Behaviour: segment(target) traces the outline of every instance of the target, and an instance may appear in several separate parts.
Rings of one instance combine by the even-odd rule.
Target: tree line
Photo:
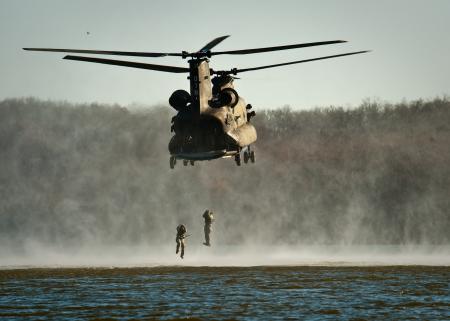
[[[181,222],[194,227],[205,208],[214,209],[217,218],[216,229],[228,232],[217,233],[217,241],[224,244],[244,243],[267,244],[448,244],[450,237],[449,191],[450,185],[450,100],[446,97],[393,104],[367,100],[355,108],[329,107],[298,111],[286,107],[272,110],[259,110],[252,120],[258,132],[258,140],[255,144],[256,163],[237,167],[232,159],[203,162],[185,168],[180,164],[173,170],[169,170],[167,145],[171,136],[170,119],[176,113],[167,106],[151,106],[132,110],[119,105],[85,104],[37,100],[33,98],[7,99],[0,102],[0,240],[5,248],[17,249],[28,241],[76,247],[80,244],[158,244],[172,241],[176,225]]]

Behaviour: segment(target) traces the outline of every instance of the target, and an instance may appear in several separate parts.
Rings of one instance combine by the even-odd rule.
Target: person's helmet
[[[186,227],[182,224],[181,224],[177,226],[177,232],[180,233],[185,233],[186,231]]]

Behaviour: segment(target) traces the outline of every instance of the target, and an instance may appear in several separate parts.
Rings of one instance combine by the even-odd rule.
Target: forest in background
[[[29,242],[65,247],[76,247],[82,244],[115,246],[122,245],[173,243],[176,225],[182,222],[200,231],[202,227],[201,214],[208,207],[216,213],[215,241],[225,244],[450,244],[450,99],[440,98],[392,104],[368,101],[353,109],[332,107],[301,111],[284,108],[272,110],[258,110],[252,121],[258,130],[258,139],[254,146],[257,162],[237,167],[232,158],[200,163],[185,167],[179,161],[174,170],[170,170],[167,146],[170,138],[170,119],[175,113],[169,106],[155,106],[131,110],[118,105],[77,104],[23,98],[0,100],[0,241],[4,250],[16,251]]]

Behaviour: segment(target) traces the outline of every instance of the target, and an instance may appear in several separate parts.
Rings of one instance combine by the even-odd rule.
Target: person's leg
[[[176,254],[178,254],[180,246],[180,241],[177,237],[176,242],[177,245],[176,246]]]
[[[210,246],[210,237],[211,229],[210,225],[205,225],[204,230],[205,238],[205,242],[204,244],[208,246]]]
[[[184,258],[184,255],[185,243],[183,238],[181,241],[181,258]]]
[[[207,225],[205,223],[204,229],[205,243],[204,243],[205,245],[209,244],[209,237]]]

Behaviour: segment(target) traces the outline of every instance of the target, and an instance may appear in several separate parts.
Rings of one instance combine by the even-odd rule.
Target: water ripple
[[[7,320],[31,320],[54,319],[77,320],[212,320],[287,320],[291,319],[326,320],[342,319],[349,320],[383,319],[450,320],[450,267],[412,266],[376,267],[310,267],[168,267],[146,268],[78,268],[4,270],[0,272],[0,318]]]

